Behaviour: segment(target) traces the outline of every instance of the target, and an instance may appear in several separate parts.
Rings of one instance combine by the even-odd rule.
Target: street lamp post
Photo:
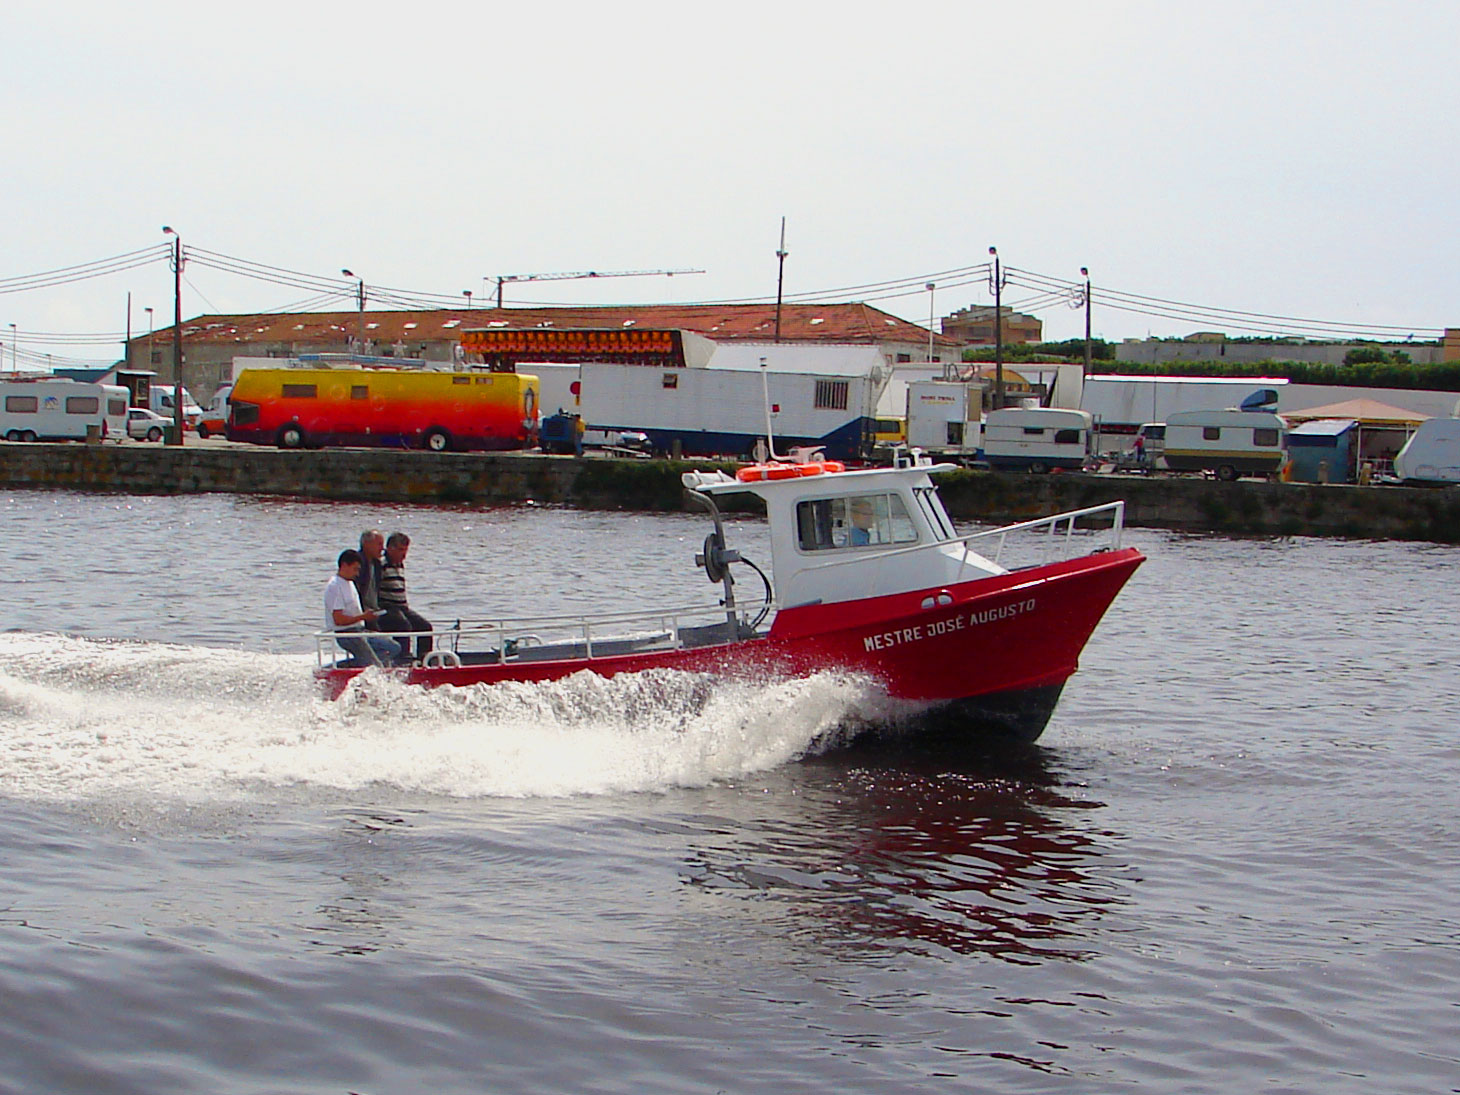
[[[183,394],[183,368],[181,282],[184,258],[180,235],[168,225],[161,230],[175,239],[171,266],[174,272],[175,294],[173,343],[174,355],[174,391],[173,396],[174,432],[168,443],[181,447],[184,443]]]
[[[147,315],[149,327],[148,331],[147,348],[148,353],[147,358],[147,369],[152,364],[154,320],[154,309],[151,307],[145,307],[145,311]]]
[[[936,283],[930,281],[925,284],[925,289],[930,293],[929,314],[928,343],[927,360],[930,365],[933,360],[934,342],[935,302],[935,295]]]
[[[17,325],[13,322],[9,324],[12,336],[11,340],[12,368],[14,372],[18,373],[18,354]]]
[[[348,269],[342,268],[341,272],[344,276],[358,279],[357,295],[358,317],[358,329],[357,334],[358,352],[363,354],[365,346],[365,320],[364,316],[366,297],[363,277],[358,276]]]
[[[463,294],[466,299],[466,304],[467,310],[470,310],[472,306],[472,298],[473,294],[471,290],[463,290]]]

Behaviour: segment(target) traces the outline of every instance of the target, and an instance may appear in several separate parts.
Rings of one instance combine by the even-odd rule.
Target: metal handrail
[[[872,559],[879,560],[933,550],[949,546],[959,546],[998,565],[1010,534],[1049,526],[1051,543],[1058,525],[1068,521],[1064,539],[1067,548],[1072,542],[1076,521],[1081,518],[1110,511],[1113,515],[1110,531],[1112,539],[1111,549],[1119,549],[1123,532],[1124,500],[1112,502],[1061,513],[951,538],[870,553],[862,552],[852,555],[820,561],[806,570],[817,570],[850,565],[864,565]],[[999,542],[993,556],[972,552],[971,541],[998,536]]]
[[[455,626],[424,631],[365,631],[341,632],[326,630],[315,632],[317,664],[324,666],[337,660],[335,640],[338,634],[413,640],[430,637],[434,643],[449,642],[453,652],[458,652],[462,637],[482,640],[480,653],[496,654],[499,661],[510,657],[507,644],[534,638],[537,631],[557,632],[553,641],[584,642],[584,658],[595,658],[594,643],[664,635],[664,649],[677,649],[683,645],[681,633],[686,617],[703,618],[712,617],[723,625],[725,608],[717,602],[666,608],[627,610],[590,615],[578,614],[502,618],[476,621],[458,621]],[[633,625],[656,625],[646,636],[616,631],[610,636],[604,634],[605,628]],[[741,610],[742,623],[748,616],[748,610]]]

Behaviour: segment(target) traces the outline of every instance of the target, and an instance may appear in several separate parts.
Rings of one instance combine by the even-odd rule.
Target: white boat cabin
[[[719,472],[690,472],[683,477],[685,486],[708,496],[751,493],[766,502],[777,604],[783,608],[816,603],[834,603],[939,587],[1005,573],[1006,569],[971,550],[958,537],[929,473],[956,470],[953,464],[918,463],[908,466],[825,472],[746,482]]]

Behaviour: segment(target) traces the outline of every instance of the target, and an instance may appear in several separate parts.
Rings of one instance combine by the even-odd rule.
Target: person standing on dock
[[[391,534],[385,543],[385,561],[381,574],[378,593],[379,603],[385,614],[380,621],[381,630],[387,632],[431,632],[434,625],[410,608],[407,601],[404,567],[410,544],[410,538],[406,533],[397,531]],[[432,637],[427,634],[416,637],[416,659],[423,660],[433,647]],[[401,638],[402,654],[409,654],[409,639]]]

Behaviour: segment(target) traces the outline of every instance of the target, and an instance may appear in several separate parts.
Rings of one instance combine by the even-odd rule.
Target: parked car
[[[172,421],[153,411],[145,408],[133,407],[128,410],[127,433],[133,439],[159,442],[163,440],[165,428],[172,426]]]

